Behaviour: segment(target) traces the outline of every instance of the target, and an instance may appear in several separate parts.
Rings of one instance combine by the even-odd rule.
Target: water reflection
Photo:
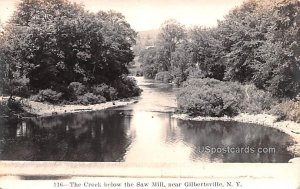
[[[186,147],[183,143],[179,142],[167,143],[166,140],[169,136],[168,129],[172,122],[170,114],[165,114],[154,112],[137,112],[132,119],[132,126],[135,130],[136,135],[131,145],[126,154],[125,159],[126,162],[178,162],[176,163],[189,161],[189,153],[190,149]]]
[[[223,162],[286,162],[293,156],[286,151],[287,146],[291,145],[292,141],[289,136],[275,129],[263,127],[252,124],[232,122],[219,122],[221,121],[207,122],[179,121],[178,122],[182,136],[182,141],[191,147],[192,150],[190,158],[194,161]],[[231,153],[227,151],[220,153],[213,153],[211,151],[205,151],[205,147],[215,148],[219,148],[223,150],[230,148],[234,149]],[[264,148],[270,151],[266,153],[259,153],[257,148]],[[253,150],[246,150],[248,148],[252,148]],[[274,148],[275,152],[271,149]]]
[[[63,161],[114,162],[171,162],[182,163],[205,162],[286,162],[293,157],[285,148],[293,142],[289,136],[275,129],[249,124],[230,122],[202,122],[184,121],[171,118],[176,104],[174,92],[174,88],[170,85],[153,83],[153,81],[140,79],[139,84],[144,91],[138,103],[124,107],[95,112],[90,112],[49,117],[32,118],[18,122],[0,119],[0,160]],[[223,148],[227,147],[238,148],[244,148],[248,146],[253,148],[266,147],[275,147],[275,153],[211,153],[202,150],[207,146],[211,148]]]
[[[10,128],[6,135],[2,136],[1,149],[1,159],[12,160],[36,160],[41,161],[45,160],[70,161],[121,161],[131,140],[130,133],[126,131],[129,129],[130,123],[129,117],[110,111],[103,112],[97,112],[65,115],[61,116],[40,118],[27,120],[26,124],[9,125],[8,123],[4,130]]]
[[[291,139],[285,134],[277,130],[258,126],[251,124],[247,124],[227,122],[198,122],[177,120],[171,118],[171,113],[148,112],[144,111],[134,113],[129,110],[124,111],[118,110],[105,110],[107,111],[94,112],[33,119],[28,120],[18,124],[9,125],[8,122],[1,130],[1,154],[0,158],[3,160],[70,161],[86,161],[113,162],[117,161],[134,162],[174,162],[178,163],[189,162],[287,162],[292,156],[286,151],[286,147],[291,144]],[[234,147],[242,148],[249,146],[254,148],[265,147],[276,147],[276,153],[215,153],[203,152],[203,148],[207,146],[214,148]]]

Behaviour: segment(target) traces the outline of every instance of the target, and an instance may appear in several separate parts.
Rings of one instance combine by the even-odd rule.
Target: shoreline
[[[230,117],[226,116],[222,117],[200,117],[202,116],[194,117],[189,116],[186,114],[181,114],[173,113],[172,118],[184,120],[199,121],[232,121],[246,123],[250,123],[268,127],[274,128],[291,136],[295,143],[287,148],[287,150],[298,156],[288,161],[295,163],[300,163],[300,124],[292,121],[277,121],[277,117],[273,115],[267,114],[253,114],[241,113],[234,117]],[[134,97],[126,99],[121,99],[113,101],[91,105],[55,105],[47,103],[41,102],[32,101],[28,99],[22,99],[21,102],[23,109],[28,113],[38,116],[44,117],[65,114],[104,110],[110,108],[124,106],[132,104],[137,103],[139,97]]]
[[[289,162],[300,162],[300,123],[298,123],[291,121],[277,121],[277,117],[272,115],[266,114],[257,114],[253,115],[253,114],[242,113],[234,117],[230,117],[226,116],[222,117],[200,117],[202,116],[195,117],[191,117],[186,114],[176,114],[172,115],[172,118],[181,119],[181,120],[202,121],[231,121],[256,124],[272,128],[274,128],[283,132],[287,134],[292,137],[292,138],[295,143],[287,148],[288,150],[289,151],[296,155],[297,157],[290,160]]]
[[[57,115],[71,113],[76,113],[92,111],[97,111],[115,107],[125,106],[127,105],[136,103],[138,97],[134,97],[127,99],[123,99],[96,104],[90,105],[55,105],[47,103],[32,101],[28,99],[23,99],[21,100],[22,106],[26,112],[37,116],[44,116],[42,117]]]

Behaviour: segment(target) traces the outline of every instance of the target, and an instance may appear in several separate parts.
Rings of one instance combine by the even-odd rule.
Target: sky
[[[242,4],[243,0],[70,0],[70,1],[84,4],[85,8],[93,12],[96,12],[100,10],[114,10],[122,13],[133,29],[137,31],[141,31],[159,28],[164,21],[168,19],[175,19],[188,27],[196,25],[206,26],[209,27],[217,25],[217,20],[221,19],[233,8]],[[19,0],[0,0],[0,19],[3,23],[8,20],[14,10],[16,5]]]

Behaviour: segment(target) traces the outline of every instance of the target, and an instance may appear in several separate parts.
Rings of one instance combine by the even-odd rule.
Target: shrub
[[[156,74],[155,79],[155,80],[160,81],[164,83],[168,83],[172,82],[173,77],[172,76],[168,71],[162,71],[164,72],[160,72]]]
[[[280,110],[282,110],[283,114],[285,119],[290,120],[297,122],[300,122],[300,99],[295,99],[297,100],[290,100],[281,104]]]
[[[105,97],[108,101],[117,99],[117,93],[116,89],[107,85],[103,83],[103,84],[93,86],[92,89],[93,94],[103,96],[101,97]]]
[[[142,76],[143,76],[143,72],[141,68],[137,68],[136,71],[135,76],[139,77]]]
[[[179,92],[177,96],[178,106],[178,110],[183,113],[186,113],[192,116],[209,116],[218,117],[226,115],[231,116],[236,115],[240,110],[239,103],[244,97],[244,95],[240,85],[236,83],[230,82],[224,82],[213,79],[209,79],[192,79],[187,81],[183,84],[183,88]]]
[[[24,112],[22,105],[20,101],[21,100],[16,100],[12,98],[10,98],[6,101],[7,100],[3,101],[0,101],[0,115],[9,116],[10,116],[14,113],[20,113]]]
[[[22,78],[7,80],[1,82],[0,86],[2,94],[7,95],[12,95],[16,96],[25,97],[26,98],[30,96],[30,91],[28,86],[29,82],[29,79],[25,77],[22,77]]]
[[[83,104],[83,105],[94,104],[106,102],[106,100],[103,96],[99,95],[96,95],[92,93],[87,93],[83,95],[77,97],[77,99],[76,103]]]
[[[23,110],[21,103],[19,100],[16,100],[12,98],[9,98],[7,102],[7,107],[12,111],[18,112],[22,112]]]
[[[184,81],[186,81],[189,73],[189,70],[182,71],[181,69],[177,68],[173,70],[172,73],[173,78],[172,81],[176,86],[181,86]]]
[[[182,83],[183,81],[181,77],[175,77],[173,78],[173,82],[178,88]]]
[[[279,103],[277,104],[272,107],[271,108],[269,112],[267,113],[277,116],[277,121],[281,121],[285,119],[286,119],[287,115],[286,117],[286,113],[283,109],[283,104],[285,103]]]
[[[62,86],[56,86],[55,90],[61,92],[62,94],[61,99],[64,99],[61,101],[65,103],[63,104],[67,103],[66,104],[69,102],[73,102],[77,100],[77,97],[74,91],[74,89],[69,86],[65,86],[61,85]]]
[[[30,95],[30,91],[28,86],[29,82],[29,79],[25,77],[17,79],[15,79],[13,80],[11,84],[13,89],[12,90],[12,94],[17,96],[24,97],[29,97]]]
[[[3,116],[8,116],[10,112],[10,110],[7,105],[7,103],[1,102],[0,103],[0,115]]]
[[[247,85],[243,86],[243,90],[245,94],[245,97],[243,101],[241,101],[241,107],[240,107],[243,112],[252,113],[260,113],[264,111],[268,111],[272,109],[271,108],[277,104],[277,100],[274,97],[273,98],[271,93],[263,90],[257,89],[253,84],[251,85]]]
[[[70,89],[74,91],[75,96],[83,95],[86,91],[86,88],[82,83],[78,82],[71,82],[68,87]]]
[[[146,65],[142,67],[143,71],[143,76],[147,79],[154,79],[157,73],[157,68],[153,65]]]
[[[135,96],[139,96],[140,95],[142,90],[137,86],[136,81],[134,78],[128,77],[124,75],[120,78],[114,81],[114,85],[113,85],[115,89],[116,89],[118,93],[118,97],[121,98],[126,98]]]
[[[42,102],[46,102],[44,101],[49,102],[55,104],[55,103],[59,103],[61,101],[62,93],[54,91],[51,89],[47,89],[43,90],[40,90],[38,94],[37,95],[33,95],[31,98],[32,100]]]
[[[287,119],[290,120],[300,123],[300,101],[296,101],[298,102],[295,102],[289,106],[286,112],[287,112]]]
[[[207,74],[203,71],[198,69],[190,68],[189,67],[188,73],[189,71],[188,75],[188,79],[195,79],[199,78],[197,79],[202,79],[207,77]]]

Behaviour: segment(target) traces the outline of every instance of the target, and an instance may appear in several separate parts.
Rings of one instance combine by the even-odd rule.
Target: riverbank
[[[288,150],[293,153],[298,157],[300,156],[300,123],[298,123],[291,121],[276,121],[278,120],[276,116],[271,115],[267,114],[258,114],[254,115],[250,114],[242,113],[234,117],[230,117],[226,116],[222,117],[191,117],[185,114],[175,114],[171,117],[178,119],[186,120],[201,121],[233,121],[245,123],[251,123],[269,127],[277,129],[291,136],[295,142],[293,145],[288,147]]]
[[[33,114],[39,116],[48,116],[61,114],[70,113],[74,113],[90,111],[96,111],[114,107],[124,106],[138,102],[137,101],[137,97],[133,98],[125,99],[123,99],[107,102],[98,104],[90,105],[54,105],[52,104],[33,101],[26,99],[22,99],[22,105],[25,111],[31,114]]]

